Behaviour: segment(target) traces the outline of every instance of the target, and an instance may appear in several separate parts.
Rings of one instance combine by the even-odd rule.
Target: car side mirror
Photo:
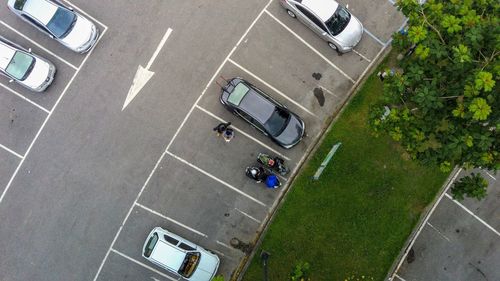
[[[74,11],[74,8],[72,7],[68,7],[69,10]]]
[[[323,31],[322,36],[327,36],[328,35],[325,31],[324,33]]]
[[[10,79],[9,82],[10,83],[14,82],[14,80],[12,79]]]
[[[30,47],[28,50],[29,53],[32,53],[32,49]]]
[[[53,35],[49,35],[51,39],[54,39],[54,36]]]
[[[348,3],[347,5],[346,3],[346,9],[350,8],[349,7]]]

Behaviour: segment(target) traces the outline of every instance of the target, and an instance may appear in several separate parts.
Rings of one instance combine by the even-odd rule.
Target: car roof
[[[328,21],[332,16],[335,12],[339,4],[336,1],[332,0],[302,0],[302,4],[308,8],[324,22]]]
[[[275,110],[276,106],[270,101],[257,92],[252,88],[245,96],[240,103],[239,108],[240,108],[255,119],[262,124],[268,120]]]
[[[14,55],[16,50],[2,41],[0,39],[0,68],[5,70]]]
[[[183,251],[172,245],[167,242],[163,241],[159,239],[150,257],[152,259],[170,268],[176,272],[181,266],[187,253]]]
[[[29,14],[34,17],[44,25],[47,25],[52,18],[56,12],[59,7],[55,4],[45,0],[29,0],[24,4],[23,11]]]

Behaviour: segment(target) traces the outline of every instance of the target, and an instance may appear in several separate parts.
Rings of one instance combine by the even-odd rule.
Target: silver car
[[[280,4],[287,10],[288,15],[299,20],[311,29],[324,40],[328,42],[328,45],[339,53],[345,53],[350,51],[360,42],[363,32],[363,27],[361,23],[357,18],[350,14],[348,10],[334,0],[280,0]]]
[[[1,36],[0,37],[0,74],[7,77],[10,82],[15,82],[35,92],[42,92],[53,82],[56,70],[55,66],[49,61],[39,56],[32,53],[30,49],[25,49]]]
[[[191,242],[160,227],[155,227],[148,236],[144,244],[142,255],[144,258],[157,265],[178,276],[184,278],[181,280],[196,281],[209,281],[213,279],[219,267],[220,261],[218,256],[203,248]]]
[[[99,31],[96,26],[92,22],[58,0],[8,0],[7,6],[13,12],[22,19],[75,52],[82,53],[89,51],[96,42],[99,36]]]

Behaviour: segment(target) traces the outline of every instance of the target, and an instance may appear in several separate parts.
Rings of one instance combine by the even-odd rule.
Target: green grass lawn
[[[386,135],[374,138],[367,124],[368,110],[380,97],[382,90],[382,84],[374,73],[352,100],[335,124],[309,162],[303,167],[265,236],[262,244],[244,277],[244,281],[262,281],[262,269],[259,256],[262,248],[271,254],[269,262],[269,281],[281,281],[290,280],[290,273],[295,265],[302,261],[310,263],[310,276],[312,281],[327,280],[383,280],[424,209],[432,200],[448,176],[440,172],[438,168],[430,166],[426,167],[407,159],[402,149]],[[312,176],[332,146],[340,141],[342,145],[324,171],[319,181],[311,181]]]

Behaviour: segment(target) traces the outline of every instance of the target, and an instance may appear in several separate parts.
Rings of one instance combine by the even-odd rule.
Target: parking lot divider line
[[[359,52],[357,50],[353,49],[353,52],[359,56],[363,59],[370,63],[372,61],[366,57]]]
[[[24,157],[18,153],[11,149],[10,149],[7,147],[1,144],[0,143],[0,148],[1,148],[10,153],[21,159],[25,158]]]
[[[428,225],[433,229],[441,236],[446,240],[449,242],[451,242],[451,240],[440,231],[438,229],[428,222],[427,221],[427,225]]]
[[[162,218],[172,222],[188,230],[206,238],[208,238],[209,237],[205,234],[186,225],[175,220],[160,213],[145,206],[141,204],[136,202],[135,205],[145,210]]]
[[[496,178],[487,171],[484,171],[486,174],[494,180],[496,181]]]
[[[224,243],[217,240],[216,239],[216,243],[224,247],[234,251],[235,249],[232,247]]]
[[[266,204],[255,198],[249,195],[238,189],[226,182],[218,178],[204,170],[178,156],[169,151],[167,151],[167,155],[168,154],[174,158],[187,165],[198,171],[215,180],[236,192],[259,204],[267,208]]]
[[[108,28],[107,25],[104,24],[84,11],[84,10],[80,8],[71,2],[67,0],[63,0],[66,2],[71,6],[76,9],[89,18],[95,22],[102,26],[106,29]]]
[[[242,211],[237,208],[234,209],[236,210],[245,216],[259,224],[262,223],[261,221],[248,214],[247,213]]]
[[[173,281],[177,281],[178,280],[165,274],[149,266],[130,257],[118,251],[119,250],[112,249],[112,253],[113,252],[124,258],[137,264],[151,271],[168,279]]]
[[[453,183],[458,176],[462,170],[460,167],[451,178],[447,184],[445,188],[441,194],[438,199],[427,214],[422,223],[406,248],[406,249],[397,266],[395,269],[391,279],[394,279],[394,275],[395,277],[401,266],[406,259],[407,256],[409,251],[413,246],[416,240],[419,236],[424,227],[427,223],[430,217],[433,213],[437,207],[438,205],[446,194],[447,191]]]
[[[26,101],[43,111],[47,113],[50,113],[50,111],[38,104],[25,97],[19,93],[8,87],[2,83],[0,83],[0,86],[4,88],[8,91],[20,98]]]
[[[322,54],[314,48],[297,34],[293,31],[287,26],[268,11],[264,11],[272,18],[282,26],[293,35],[309,48],[339,72],[353,83],[355,83],[354,79],[353,79],[332,62],[329,60]]]
[[[367,29],[365,27],[364,31],[371,37],[376,41],[383,46],[385,46],[388,44],[386,43],[385,43],[373,34]]]
[[[213,82],[229,58],[235,51],[249,32],[260,18],[266,9],[272,2],[274,0],[270,0],[250,25],[244,33],[233,47],[232,49],[217,69],[214,74],[208,82],[204,89],[190,109],[178,128],[174,135],[168,144],[166,149],[167,151],[175,140],[178,134],[192,113],[195,107],[199,102]]]
[[[253,73],[248,70],[231,59],[228,59],[228,61],[242,70],[248,74],[280,95],[304,111],[316,118],[320,119],[317,115],[312,112],[302,105],[286,95]]]
[[[450,195],[446,193],[446,197],[455,203],[459,206],[476,219],[480,222],[485,226],[495,233],[496,235],[500,237],[500,232],[498,231],[483,220],[459,202],[458,201],[453,199]]]
[[[254,141],[262,146],[266,149],[273,152],[273,153],[278,155],[288,161],[292,160],[281,153],[268,146],[257,139],[251,136],[247,133],[245,132],[241,129],[233,125],[230,126],[235,129],[235,130],[243,135],[248,138]],[[222,123],[226,123],[227,121],[198,105],[195,107]]]
[[[398,275],[396,274],[395,274],[394,276],[396,277],[401,281],[407,281]]]
[[[0,23],[6,27],[19,35],[30,42],[35,45],[39,48],[48,53],[62,62],[69,66],[75,70],[78,70],[78,68],[61,57],[52,52],[35,41],[31,39],[17,30],[10,26],[6,23],[4,21],[0,20]]]
[[[322,85],[317,84],[320,88],[324,90],[331,95],[338,98],[340,97],[334,93],[326,88],[327,87],[320,86]]]
[[[10,187],[20,168],[23,164],[25,160],[30,152],[34,144],[43,130],[45,126],[49,120],[52,114],[62,99],[75,78],[78,74],[81,68],[78,68],[75,72],[69,82],[68,82],[52,108],[52,109],[48,114],[28,148],[20,162],[16,168],[0,197],[0,204],[2,203],[3,199],[10,188]],[[83,60],[82,65],[84,64],[92,53],[94,49],[93,47],[87,54]],[[96,43],[103,37],[101,36]],[[104,35],[105,31],[101,34]]]

